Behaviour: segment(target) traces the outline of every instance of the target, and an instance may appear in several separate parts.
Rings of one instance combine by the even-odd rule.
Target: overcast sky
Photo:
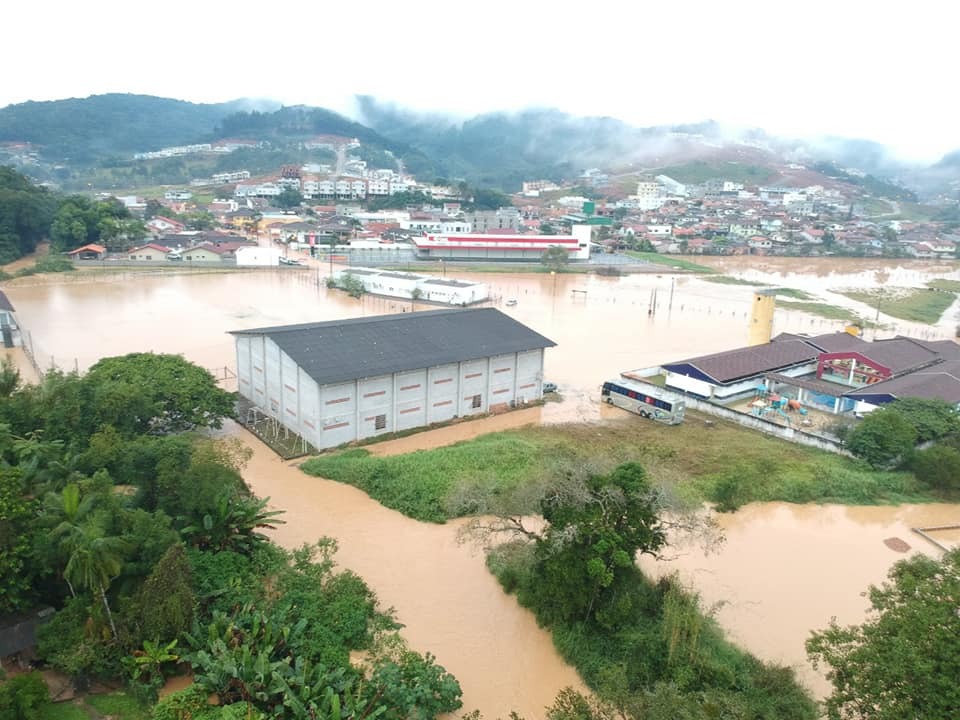
[[[871,139],[889,144],[902,158],[930,160],[959,147],[956,44],[960,9],[947,0],[895,3],[884,0],[808,0],[804,2],[597,0],[580,3],[537,0],[410,0],[215,1],[115,2],[111,0],[14,0],[2,11],[0,105],[110,92],[146,93],[206,103],[251,96],[351,111],[353,95],[367,94],[418,110],[450,111],[461,115],[534,106],[553,107],[581,115],[610,115],[640,125],[716,120],[796,136],[831,134]]]

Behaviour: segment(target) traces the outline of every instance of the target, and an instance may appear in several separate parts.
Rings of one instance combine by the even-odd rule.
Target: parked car
[[[303,264],[299,260],[281,256],[279,259],[280,264],[287,265],[294,265],[298,266]]]
[[[554,383],[545,381],[542,386],[543,394],[554,393],[558,391],[558,386]]]

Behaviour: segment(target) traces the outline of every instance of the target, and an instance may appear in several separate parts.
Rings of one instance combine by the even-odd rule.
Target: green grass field
[[[852,323],[858,323],[865,327],[873,327],[875,323],[868,321],[855,312],[843,307],[812,301],[800,301],[778,300],[777,306],[788,309],[797,310],[833,320],[840,320]]]
[[[926,285],[929,287],[938,290],[956,293],[960,293],[960,280],[941,279],[943,278],[927,282]]]
[[[115,720],[149,720],[151,714],[149,710],[122,691],[99,695],[89,695],[70,701],[55,703],[48,703],[39,708],[38,720],[104,720],[108,718]]]
[[[943,314],[954,302],[956,295],[951,292],[942,292],[934,289],[888,287],[874,290],[840,290],[841,294],[875,308],[879,305],[880,312],[901,319],[920,323],[931,324],[938,322]]]
[[[629,256],[649,263],[667,266],[677,269],[699,273],[712,274],[717,272],[712,268],[689,261],[675,255],[666,255],[654,252],[645,252],[628,250],[624,252]]]
[[[768,284],[759,282],[755,282],[724,275],[709,275],[702,278],[705,281],[717,284],[742,286],[761,287],[768,287]]]
[[[500,493],[536,479],[567,463],[588,463],[603,467],[633,460],[643,463],[654,477],[674,485],[679,494],[692,500],[715,500],[731,508],[750,501],[829,502],[856,504],[919,502],[933,499],[910,473],[872,471],[858,461],[790,443],[724,422],[705,423],[702,417],[692,412],[681,426],[667,426],[633,417],[601,424],[574,424],[530,427],[495,433],[446,447],[389,457],[374,456],[362,448],[318,456],[300,465],[306,473],[355,485],[383,504],[416,519],[440,523],[453,515],[447,502],[462,487],[482,487]]]
[[[798,289],[786,287],[779,287],[771,289],[777,296],[793,298],[797,300],[808,301],[812,301],[816,299],[814,295]]]

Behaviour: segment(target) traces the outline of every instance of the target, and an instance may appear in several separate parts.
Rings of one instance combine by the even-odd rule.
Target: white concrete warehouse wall
[[[417,427],[428,424],[427,417],[427,370],[418,370],[394,374],[395,418],[394,422],[396,430],[403,430]]]
[[[241,396],[253,402],[253,388],[251,382],[251,375],[252,371],[250,361],[250,336],[235,336],[236,361],[238,385],[238,391]]]
[[[300,393],[301,435],[313,446],[319,448],[321,440],[320,393],[318,385],[303,369],[298,367],[298,377]]]
[[[539,349],[518,353],[515,389],[515,397],[518,403],[530,402],[539,399],[542,395],[543,369],[543,349]]]
[[[508,354],[506,355],[494,356],[490,358],[489,395],[488,406],[499,406],[505,404],[509,405],[514,400],[516,369],[516,354]]]
[[[299,386],[299,366],[281,349],[280,354],[281,384],[282,412],[283,423],[302,437],[305,429],[302,423]]]
[[[249,339],[251,371],[251,385],[253,392],[251,399],[260,409],[267,409],[265,366],[264,350],[265,346],[265,336],[251,336]]]
[[[444,422],[460,415],[460,401],[459,397],[460,383],[460,364],[447,364],[430,368],[427,372],[428,378],[427,383],[428,423]]]
[[[487,412],[489,404],[488,370],[489,361],[486,357],[482,359],[467,361],[460,364],[461,372],[460,392],[459,396],[460,410],[459,415],[463,417]],[[474,395],[480,395],[480,406],[476,408],[472,406]]]
[[[318,448],[329,448],[356,439],[357,404],[356,399],[356,381],[329,385],[325,385],[320,388],[320,401],[319,412],[320,418],[319,431],[320,435]]]
[[[266,386],[266,403],[262,408],[271,416],[285,423],[287,419],[283,416],[282,405],[281,360],[281,350],[271,338],[265,338],[264,349],[264,371]]]
[[[358,439],[366,438],[391,432],[395,429],[393,419],[393,374],[371,378],[365,378],[358,381],[359,391],[359,406]],[[383,418],[382,427],[378,429],[376,423],[378,417]]]

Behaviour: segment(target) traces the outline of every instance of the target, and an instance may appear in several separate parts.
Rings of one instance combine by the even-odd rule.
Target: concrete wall
[[[321,450],[357,440],[483,413],[519,402],[528,403],[542,398],[543,349],[503,355],[321,386],[317,384],[267,336],[236,336],[238,389],[240,393],[267,414]]]
[[[731,421],[743,426],[793,442],[844,455],[849,455],[839,442],[794,428],[786,427],[759,417],[735,411],[683,393],[657,387],[657,393],[665,399],[675,402],[681,400],[685,401],[688,409],[695,410]]]

